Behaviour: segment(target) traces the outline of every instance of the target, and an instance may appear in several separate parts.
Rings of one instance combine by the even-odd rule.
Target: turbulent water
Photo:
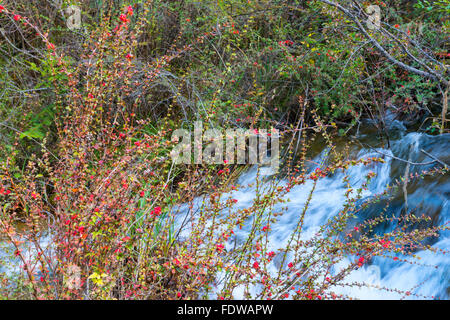
[[[423,133],[407,132],[401,123],[393,122],[390,131],[390,148],[370,148],[366,145],[376,146],[379,141],[374,131],[368,131],[362,134],[358,134],[357,138],[363,145],[355,143],[350,151],[353,158],[380,157],[385,158],[385,163],[367,167],[361,166],[350,167],[347,172],[354,189],[363,182],[363,178],[370,171],[377,173],[368,190],[362,195],[366,199],[383,191],[387,185],[405,174],[406,163],[397,159],[407,159],[413,163],[427,163],[434,160],[421,151],[422,149],[445,163],[450,163],[450,134],[431,136]],[[405,263],[385,258],[376,257],[361,268],[355,271],[347,278],[345,282],[362,282],[383,287],[394,288],[415,293],[407,298],[425,297],[429,298],[448,299],[450,294],[450,255],[421,251],[416,254],[421,258],[419,265]],[[408,198],[408,211],[412,211],[417,215],[425,214],[432,217],[434,226],[447,223],[450,218],[449,202],[450,186],[449,176],[440,176],[410,181],[407,188]],[[313,236],[320,226],[340,211],[347,199],[344,195],[346,188],[342,181],[343,174],[337,174],[319,180],[310,205],[305,218],[305,237]],[[288,195],[290,202],[273,208],[277,210],[287,206],[287,210],[273,226],[269,236],[270,250],[275,250],[284,246],[290,233],[293,229],[312,187],[311,181],[305,185],[294,187]],[[243,187],[229,195],[238,200],[237,207],[242,208],[250,207],[256,194],[255,187],[247,185],[255,182],[258,170],[254,167],[240,177],[238,183]],[[403,297],[397,293],[367,287],[357,288],[347,288],[337,287],[335,291],[353,297],[363,299],[397,299]],[[404,191],[400,190],[395,196],[394,200],[390,202],[388,214],[398,216],[405,213]],[[449,251],[450,245],[450,232],[442,232],[439,239],[430,244],[434,247]],[[359,215],[361,220],[377,216],[385,204],[379,203],[370,207]],[[327,149],[319,145],[315,148],[322,149],[315,158],[309,170],[315,170],[326,157]],[[431,164],[411,165],[409,169],[410,174],[442,165],[436,162]],[[249,222],[243,229],[236,232],[236,242],[245,239],[250,227]],[[276,179],[268,168],[262,168],[258,173],[268,179]],[[183,214],[188,212],[187,205],[183,205],[177,222],[181,223]],[[199,198],[195,201],[194,209],[199,207],[203,199]],[[384,231],[392,230],[395,225],[386,225]],[[0,244],[0,260],[4,253]],[[236,294],[235,298],[242,298],[242,292]],[[345,266],[351,261],[343,261],[341,267]],[[276,272],[276,262],[270,267]],[[181,234],[189,232],[186,228]]]
[[[353,158],[382,157],[386,162],[367,167],[361,165],[349,168],[346,172],[354,189],[363,183],[363,178],[371,171],[377,174],[370,184],[369,190],[362,195],[367,199],[385,190],[386,186],[405,174],[406,163],[398,159],[406,159],[417,165],[410,165],[409,172],[414,173],[442,165],[436,162],[429,164],[434,160],[420,150],[423,150],[436,157],[444,163],[450,163],[450,134],[433,136],[422,133],[408,133],[400,122],[392,122],[390,133],[390,148],[374,148],[366,146],[376,144],[379,140],[374,131],[369,131],[364,134],[358,134],[357,138],[360,144],[355,144],[351,151]],[[450,258],[449,254],[432,253],[428,251],[418,251],[416,255],[420,258],[420,265],[405,263],[386,258],[376,257],[345,279],[347,283],[358,282],[386,288],[394,288],[404,291],[410,291],[415,294],[405,298],[449,299],[450,286]],[[405,208],[404,194],[401,188],[389,205],[388,215],[400,216],[406,209],[418,216],[424,214],[432,217],[433,226],[448,223],[450,216],[449,204],[450,184],[449,176],[440,176],[410,181],[407,188],[407,208]],[[320,226],[342,209],[346,201],[345,192],[346,188],[342,180],[344,174],[337,174],[319,180],[310,205],[305,218],[305,238],[314,235]],[[283,247],[295,226],[312,187],[312,181],[308,184],[294,187],[287,196],[291,202],[274,207],[275,212],[286,206],[287,210],[271,228],[269,236],[270,250],[275,250]],[[229,195],[238,200],[237,208],[245,208],[250,207],[256,194],[255,186],[245,187],[257,180],[257,169],[254,167],[240,177],[238,183],[242,188]],[[399,299],[405,296],[398,293],[367,287],[336,287],[335,292],[359,299]],[[365,219],[377,216],[387,203],[381,202],[360,213],[360,222]],[[432,243],[433,247],[448,250],[450,246],[450,232],[441,232],[439,240]],[[244,240],[250,229],[250,222],[236,233],[237,242]],[[323,149],[312,163],[317,163],[308,170],[314,170],[325,158],[327,149]],[[258,173],[273,178],[267,167]],[[384,226],[384,231],[391,231],[396,225]],[[347,260],[336,268],[344,267],[351,262]],[[271,267],[274,273],[279,266],[275,263]],[[241,292],[234,295],[236,299],[242,296]],[[199,197],[196,202],[198,207],[202,201]],[[412,257],[402,257],[410,261]]]

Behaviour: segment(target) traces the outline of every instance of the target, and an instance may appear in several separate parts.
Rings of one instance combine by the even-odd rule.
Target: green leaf
[[[39,126],[35,126],[24,132],[20,135],[20,139],[22,139],[26,137],[32,139],[43,139],[45,135],[44,134],[44,133],[40,131],[40,127]]]

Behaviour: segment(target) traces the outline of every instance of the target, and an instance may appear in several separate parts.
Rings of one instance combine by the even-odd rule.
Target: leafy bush
[[[26,64],[27,70],[35,73],[33,89],[48,87],[50,91],[36,99],[40,110],[19,120],[27,123],[10,136],[7,144],[0,144],[3,159],[0,174],[0,228],[11,251],[7,261],[21,268],[1,274],[0,296],[7,298],[62,299],[156,299],[237,298],[280,299],[324,299],[347,298],[334,292],[337,285],[345,285],[345,277],[375,257],[399,253],[413,255],[411,248],[431,249],[424,244],[426,239],[436,237],[446,226],[430,227],[426,216],[381,217],[353,226],[355,215],[382,197],[388,197],[394,186],[365,202],[360,201],[374,174],[368,174],[361,186],[351,186],[346,171],[350,166],[368,166],[384,161],[378,158],[354,160],[334,148],[333,137],[338,132],[337,119],[357,123],[363,111],[355,108],[361,100],[354,92],[366,94],[364,87],[356,80],[365,77],[365,70],[380,60],[366,51],[353,59],[353,48],[326,35],[336,26],[322,18],[312,21],[302,11],[322,12],[322,5],[294,1],[284,8],[282,1],[219,1],[219,11],[213,10],[215,2],[184,2],[150,1],[130,6],[115,1],[89,16],[85,26],[89,32],[64,38],[60,29],[43,32],[32,19],[2,7],[2,13],[36,43],[35,34],[41,40],[40,57]],[[237,127],[277,127],[289,132],[298,124],[303,123],[299,160],[287,155],[282,179],[264,180],[257,175],[255,196],[250,207],[239,207],[231,193],[246,187],[235,184],[240,168],[236,165],[173,165],[168,156],[175,142],[171,140],[172,129],[188,124],[192,119],[202,119],[208,126]],[[339,214],[325,223],[316,234],[306,237],[303,224],[315,187],[319,180],[339,172],[344,174],[347,202]],[[268,236],[283,214],[281,210],[294,187],[312,189],[285,246],[275,251],[270,250]],[[310,174],[307,169],[309,147],[305,138],[314,139],[320,133],[331,151],[326,162]],[[374,232],[376,225],[392,221],[402,222],[402,229],[380,234]],[[292,136],[286,135],[286,155],[297,153]],[[405,78],[405,86],[398,94],[402,100],[414,90]],[[424,82],[423,88],[426,98],[432,99],[432,89]],[[352,262],[336,273],[335,268],[350,257]],[[422,175],[445,174],[447,169],[435,169]],[[83,12],[95,11],[96,2],[90,2],[91,6],[83,6]],[[236,235],[243,227],[247,232],[237,241]],[[359,36],[351,33],[344,36],[356,41]],[[343,72],[340,64],[348,60],[348,67]],[[391,70],[393,79],[398,76],[398,70]]]

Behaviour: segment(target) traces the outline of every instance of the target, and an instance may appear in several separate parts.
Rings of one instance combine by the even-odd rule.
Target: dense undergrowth
[[[0,298],[75,299],[194,299],[198,298],[309,299],[349,298],[334,292],[348,274],[378,256],[397,259],[394,254],[414,255],[417,249],[432,250],[425,240],[437,237],[446,226],[431,226],[429,217],[409,212],[398,218],[381,212],[379,217],[354,226],[354,218],[369,205],[391,195],[396,185],[388,186],[384,193],[360,202],[373,176],[370,172],[361,186],[351,186],[345,173],[350,166],[372,166],[384,161],[380,158],[352,160],[346,151],[337,151],[333,139],[359,127],[363,116],[375,119],[382,139],[386,129],[383,120],[388,112],[413,124],[421,122],[420,129],[430,133],[448,132],[442,100],[443,82],[406,72],[381,55],[343,15],[319,1],[232,1],[64,1],[61,8],[51,1],[4,1],[0,7],[2,85],[0,101],[0,170],[1,236],[7,246],[4,272],[0,276]],[[257,194],[249,208],[238,208],[229,193],[245,186],[236,185],[236,178],[245,167],[236,164],[196,165],[174,165],[169,155],[176,142],[171,138],[173,130],[191,127],[197,119],[207,128],[279,129],[282,134],[283,168],[279,174],[286,181],[255,179]],[[439,63],[425,65],[440,70],[439,62],[445,65],[448,3],[386,1],[385,19],[398,31],[412,36],[437,57]],[[317,181],[342,171],[348,200],[338,215],[325,223],[313,237],[303,235],[303,222]],[[270,252],[267,237],[283,213],[274,208],[285,203],[292,188],[312,183],[314,187],[284,248]],[[310,145],[320,135],[329,148],[328,161],[309,174]],[[72,3],[82,8],[82,29],[69,30],[61,11]],[[421,63],[403,55],[395,41],[386,44],[390,54],[419,68]],[[231,246],[235,232],[248,222],[252,225],[244,240]],[[382,234],[373,231],[377,225],[395,220],[398,228]],[[447,167],[438,166],[410,179],[447,173]],[[334,267],[351,256],[352,262],[339,271]],[[199,195],[206,195],[200,206],[193,204]],[[180,213],[180,204],[188,204],[188,209]],[[402,297],[414,294],[398,291]],[[381,34],[377,40],[388,42]]]

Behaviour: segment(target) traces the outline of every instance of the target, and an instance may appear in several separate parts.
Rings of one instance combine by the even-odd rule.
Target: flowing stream
[[[364,200],[384,191],[387,185],[404,176],[408,164],[403,159],[415,164],[410,165],[408,173],[413,174],[439,166],[444,166],[428,156],[423,150],[446,164],[450,164],[450,134],[435,136],[414,132],[408,132],[401,122],[393,121],[389,124],[390,148],[379,148],[380,140],[375,128],[368,123],[364,124],[365,132],[359,133],[356,138],[360,143],[353,143],[350,151],[352,158],[382,157],[386,162],[369,166],[360,165],[349,168],[346,173],[350,178],[351,185],[355,189],[363,183],[363,179],[370,171],[375,172],[376,176],[369,185],[369,190],[362,195]],[[359,299],[392,299],[407,298],[448,299],[450,294],[450,255],[419,250],[416,254],[420,259],[420,264],[411,264],[387,258],[376,257],[362,267],[352,273],[345,279],[347,283],[359,282],[381,287],[398,289],[416,294],[406,297],[398,293],[369,287],[336,287],[335,292]],[[402,187],[398,190],[389,204],[387,215],[399,217],[407,210],[418,216],[424,214],[432,218],[433,226],[445,224],[450,220],[449,202],[450,188],[450,180],[447,174],[408,181],[407,190],[407,205]],[[310,205],[305,217],[304,230],[306,238],[314,235],[322,224],[335,215],[343,208],[346,200],[345,193],[346,187],[342,181],[343,173],[319,179]],[[304,185],[294,187],[286,197],[290,200],[287,204],[275,205],[274,212],[287,207],[286,211],[272,227],[269,236],[269,249],[275,250],[283,247],[295,226],[312,187],[313,182],[310,180]],[[257,168],[253,167],[239,178],[237,183],[242,187],[228,195],[237,200],[237,208],[250,208],[256,193],[254,182],[257,178]],[[380,203],[374,204],[360,214],[358,222],[378,216],[387,203],[383,199]],[[440,237],[428,243],[434,247],[449,251],[450,245],[450,231],[440,232]],[[309,170],[314,171],[325,158],[327,149],[319,141],[312,147],[319,151]],[[243,241],[250,230],[251,222],[247,222],[235,235],[238,243]],[[261,168],[258,175],[266,175],[268,179],[275,178],[268,168]],[[396,227],[392,224],[384,224],[381,231],[390,231]],[[201,206],[202,198],[198,198],[194,203],[194,208]],[[279,266],[276,259],[271,268],[274,273]],[[342,138],[341,147],[347,143],[350,138]],[[243,297],[243,291],[233,296],[238,299]],[[351,260],[345,260],[338,268],[349,264]],[[401,259],[411,260],[411,257],[396,255]],[[226,249],[233,249],[231,243]],[[186,206],[181,212],[187,212]]]
[[[385,158],[385,163],[368,166],[355,166],[348,169],[347,174],[354,189],[363,183],[363,178],[371,171],[377,174],[362,197],[366,199],[384,191],[387,185],[404,176],[407,164],[399,159],[407,159],[413,163],[429,163],[410,165],[409,171],[411,174],[443,165],[437,162],[430,164],[433,159],[422,151],[423,150],[446,164],[450,164],[450,134],[435,136],[414,132],[408,132],[400,122],[394,121],[389,124],[390,148],[380,148],[377,144],[380,140],[375,130],[366,129],[355,137],[361,143],[353,143],[350,151],[352,158],[381,157]],[[347,282],[362,282],[382,287],[393,288],[411,292],[429,298],[448,299],[450,295],[450,255],[420,250],[417,254],[421,259],[419,265],[405,263],[386,258],[376,257],[348,277]],[[409,182],[407,188],[407,201],[408,211],[413,210],[416,215],[426,214],[431,217],[434,225],[446,224],[450,218],[449,200],[450,190],[450,180],[448,174],[422,179],[415,179]],[[306,216],[304,227],[305,237],[314,235],[320,226],[340,211],[347,199],[344,195],[346,188],[342,180],[344,174],[335,174],[319,180]],[[270,249],[275,250],[282,247],[287,241],[312,187],[312,181],[303,185],[294,187],[288,195],[290,202],[274,208],[276,210],[287,207],[286,211],[272,227],[269,236]],[[242,188],[229,195],[238,200],[236,207],[245,208],[250,206],[256,194],[255,186],[247,186],[255,181],[258,170],[254,167],[239,177],[238,183]],[[366,287],[351,287],[347,288],[337,287],[335,291],[359,299],[397,299],[402,296],[397,293]],[[401,187],[389,205],[388,214],[398,216],[405,213],[404,193]],[[387,204],[382,201],[361,212],[360,221],[377,216]],[[315,170],[325,158],[327,150],[318,140],[313,147],[318,152],[309,170]],[[450,245],[450,231],[440,233],[440,238],[430,243],[433,247],[449,251]],[[250,228],[249,222],[242,229],[236,232],[236,241],[244,239]],[[276,179],[268,168],[258,171],[268,179]],[[383,225],[384,231],[392,230],[395,225]],[[202,198],[196,198],[194,208],[201,205]],[[181,216],[188,211],[186,204],[181,207]],[[5,253],[0,241],[0,260]],[[350,138],[342,138],[340,144],[345,145]],[[275,273],[277,267],[276,259],[272,267]],[[351,261],[343,261],[342,266],[346,265]],[[367,144],[377,148],[367,148]],[[371,127],[365,123],[364,128]],[[47,237],[44,242],[50,242]],[[240,298],[239,293],[234,298]]]

